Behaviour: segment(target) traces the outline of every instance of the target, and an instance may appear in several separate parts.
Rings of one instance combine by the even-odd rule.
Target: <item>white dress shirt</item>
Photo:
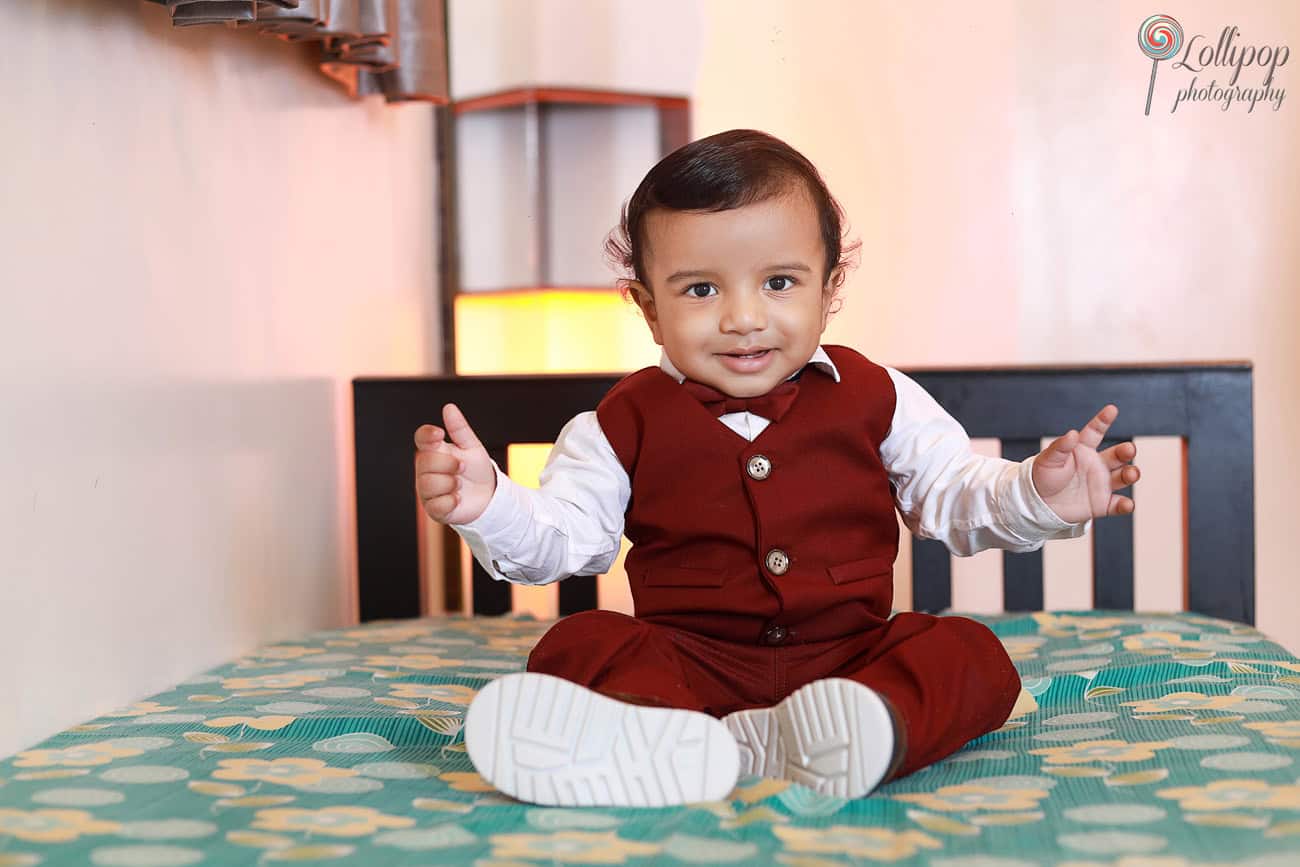
[[[1055,514],[1034,488],[1031,475],[1033,456],[1020,462],[974,454],[966,431],[919,384],[898,370],[885,366],[896,390],[896,404],[889,433],[879,447],[880,458],[894,488],[897,509],[913,535],[943,541],[953,554],[966,557],[992,546],[1015,552],[1034,551],[1048,539],[1075,538],[1085,533],[1090,521],[1072,525]],[[497,487],[485,511],[472,523],[451,526],[463,537],[478,561],[494,579],[540,586],[572,575],[604,574],[618,557],[631,483],[592,411],[577,414],[561,431],[541,475],[541,490],[519,486],[497,467]],[[718,420],[751,442],[770,422],[746,411],[722,415]],[[839,372],[821,346],[809,361],[839,381]],[[659,366],[679,382],[685,379],[664,354]]]

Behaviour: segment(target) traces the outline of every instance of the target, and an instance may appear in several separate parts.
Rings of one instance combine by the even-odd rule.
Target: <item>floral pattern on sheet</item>
[[[998,633],[1021,672],[1024,689],[1010,721],[942,762],[856,800],[823,796],[784,781],[745,777],[726,801],[655,810],[541,808],[496,793],[474,770],[463,748],[462,715],[479,688],[500,674],[522,669],[527,652],[550,625],[527,617],[434,619],[375,623],[266,647],[156,695],[81,724],[0,762],[0,865],[105,865],[137,867],[298,862],[349,865],[427,864],[502,867],[536,864],[932,865],[946,867],[1206,867],[1231,864],[1265,867],[1300,864],[1300,661],[1252,628],[1187,613],[1054,612],[976,617]]]

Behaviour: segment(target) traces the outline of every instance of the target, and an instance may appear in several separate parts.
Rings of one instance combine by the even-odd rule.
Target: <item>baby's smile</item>
[[[735,373],[754,373],[765,369],[771,363],[776,351],[768,347],[758,349],[738,350],[717,354],[722,364]]]

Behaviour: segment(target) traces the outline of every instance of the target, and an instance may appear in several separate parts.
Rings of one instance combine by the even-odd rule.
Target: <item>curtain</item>
[[[448,102],[447,53],[445,47],[445,0],[150,0],[170,7],[173,26],[221,23],[246,28],[290,42],[312,41],[321,43],[321,71],[344,86],[353,97],[381,92],[388,101],[422,100],[443,104]]]

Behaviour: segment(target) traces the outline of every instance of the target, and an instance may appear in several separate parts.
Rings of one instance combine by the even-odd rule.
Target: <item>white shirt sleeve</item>
[[[585,412],[572,419],[561,431],[540,476],[541,490],[521,486],[496,467],[497,487],[486,509],[474,522],[451,527],[464,538],[475,558],[494,579],[524,584],[546,584],[574,575],[601,574],[607,572],[619,553],[630,489],[629,479],[597,421],[596,412]]]
[[[915,381],[899,371],[886,367],[895,387],[897,398],[892,427],[879,451],[894,488],[897,507],[907,527],[918,537],[941,540],[956,556],[968,556],[993,546],[1019,553],[1036,550],[1048,539],[1076,538],[1086,532],[1091,520],[1075,525],[1061,519],[1040,497],[1032,483],[1032,456],[1020,462],[974,454],[966,430]]]

